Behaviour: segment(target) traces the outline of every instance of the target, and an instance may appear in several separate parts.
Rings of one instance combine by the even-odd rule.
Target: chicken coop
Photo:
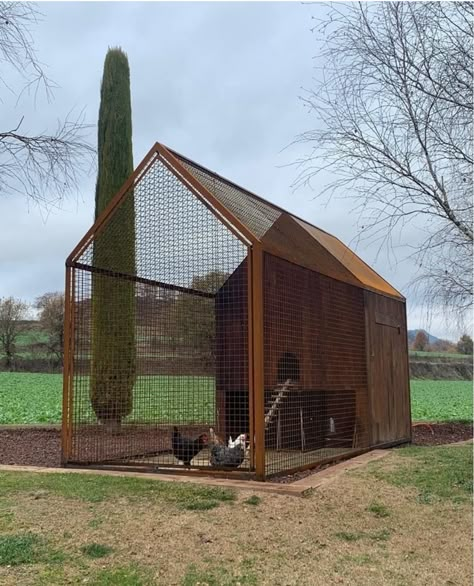
[[[380,447],[411,441],[411,427],[405,298],[337,238],[162,145],[157,142],[66,260],[66,298],[62,452],[62,464],[164,471],[171,470],[241,476],[260,479],[313,467]]]

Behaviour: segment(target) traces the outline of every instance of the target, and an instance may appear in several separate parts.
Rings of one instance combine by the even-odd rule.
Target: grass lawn
[[[472,580],[471,534],[472,448],[455,446],[446,448],[405,448],[392,451],[388,457],[340,477],[337,481],[304,498],[239,491],[138,479],[84,475],[15,473],[0,473],[0,583],[4,586],[44,586],[88,584],[94,586],[245,586],[382,585],[469,584]]]
[[[413,421],[472,421],[473,417],[473,387],[471,381],[447,381],[411,380],[411,395],[412,417]]]
[[[213,421],[214,415],[214,383],[212,378],[203,377],[150,376],[140,377],[136,387],[136,392],[149,398],[148,402],[141,402],[129,418],[134,421],[144,420],[151,413],[156,415],[156,420],[164,423],[186,421],[197,423]],[[61,418],[62,374],[11,373],[0,372],[0,424],[59,423]],[[472,385],[471,381],[446,381],[412,380],[411,385],[412,407],[412,416],[414,421],[459,420],[472,421],[473,399]],[[81,417],[85,420],[93,420],[94,416],[86,402]]]

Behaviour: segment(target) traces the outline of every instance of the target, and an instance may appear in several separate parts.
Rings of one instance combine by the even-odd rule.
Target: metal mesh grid
[[[362,290],[329,278],[266,253],[264,259],[264,369],[265,391],[265,470],[268,475],[316,464],[368,447],[367,378],[366,372],[364,302]]]
[[[277,219],[281,216],[281,212],[270,204],[259,199],[249,192],[230,183],[225,181],[201,167],[177,155],[178,158],[185,168],[203,185],[245,225],[246,225],[257,238],[261,238],[271,227]]]
[[[221,446],[232,435],[249,434],[248,375],[248,335],[233,340],[227,323],[238,313],[241,332],[248,329],[247,248],[157,158],[109,217],[101,230],[72,264],[72,384],[70,390],[70,462],[140,464],[162,467],[183,466],[242,469],[249,468],[248,445],[229,451]]]

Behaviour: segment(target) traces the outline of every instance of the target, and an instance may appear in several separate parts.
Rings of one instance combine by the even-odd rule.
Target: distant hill
[[[429,344],[432,344],[440,340],[436,337],[430,334],[425,330],[422,330],[416,329],[414,330],[408,330],[408,343],[411,344],[413,343],[418,332],[421,331],[425,333],[427,335]]]

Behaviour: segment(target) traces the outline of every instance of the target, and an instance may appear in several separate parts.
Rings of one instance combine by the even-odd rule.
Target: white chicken
[[[243,446],[245,449],[246,438],[246,434],[241,434],[236,438],[234,442],[231,435],[228,441],[228,446],[229,448],[233,448],[239,446]]]

